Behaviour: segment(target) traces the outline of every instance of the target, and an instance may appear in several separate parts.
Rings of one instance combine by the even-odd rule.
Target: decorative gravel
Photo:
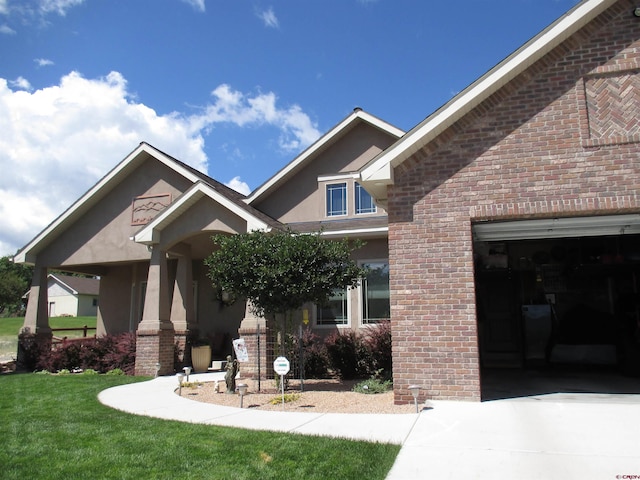
[[[282,404],[282,392],[277,390],[274,380],[261,381],[259,392],[257,381],[241,379],[236,382],[248,384],[248,393],[242,398],[243,408],[278,411],[297,412],[330,413],[399,414],[410,414],[416,412],[414,403],[399,405],[394,405],[394,396],[392,391],[378,394],[364,394],[351,391],[356,381],[342,381],[335,379],[311,380],[305,380],[302,386],[298,380],[290,381],[288,387],[285,391],[285,398],[296,395],[297,399]],[[226,387],[223,381],[218,383],[218,393],[213,382],[205,382],[191,385],[182,389],[182,396],[197,401],[235,407],[240,407],[240,397],[239,393],[231,394],[225,393]]]

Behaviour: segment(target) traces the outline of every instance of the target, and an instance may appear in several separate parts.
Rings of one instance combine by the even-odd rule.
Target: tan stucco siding
[[[140,300],[140,283],[147,280],[148,265],[143,263],[121,266],[113,266],[108,269],[107,274],[101,277],[100,286],[100,293],[98,309],[97,330],[97,335],[108,334],[115,334],[135,330],[137,326],[137,314],[141,311]]]
[[[319,221],[325,219],[325,192],[318,182],[318,177],[323,175],[355,172],[393,142],[395,138],[367,124],[359,124],[323,152],[312,162],[289,178],[268,197],[254,206],[278,220],[284,223]]]
[[[41,252],[37,255],[43,263],[52,266],[67,266],[125,261],[148,260],[149,256],[145,246],[134,243],[130,239],[142,226],[132,224],[132,203],[134,198],[147,195],[170,194],[173,200],[190,186],[190,182],[156,161],[146,161],[123,181],[117,185],[92,207],[82,213],[76,221]]]
[[[168,226],[162,230],[161,239],[162,246],[169,247],[190,237],[205,232],[219,232],[233,234],[246,232],[247,226],[247,222],[224,207],[207,197],[204,197]]]

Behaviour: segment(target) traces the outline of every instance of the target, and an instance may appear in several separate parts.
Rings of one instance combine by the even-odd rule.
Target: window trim
[[[364,326],[375,325],[381,321],[386,319],[374,319],[374,321],[365,321],[364,308],[364,281],[366,278],[360,280],[358,288],[358,312],[359,322],[360,326]],[[358,261],[358,265],[362,267],[363,266],[368,264],[377,263],[382,263],[386,264],[388,269],[390,267],[389,258],[378,258],[376,259],[366,259]],[[390,302],[391,290],[389,284],[389,316],[391,316],[390,308],[391,308]]]
[[[328,218],[342,217],[347,216],[349,211],[348,192],[348,183],[346,182],[325,183],[325,216]],[[338,213],[332,214],[329,210],[329,191],[331,187],[337,187],[342,186],[344,206],[343,213]]]
[[[350,328],[352,323],[351,306],[352,287],[347,287],[344,289],[346,298],[346,323],[340,323],[324,324],[318,323],[318,311],[319,305],[314,304],[313,313],[313,323],[315,328],[323,329],[330,328]]]
[[[359,182],[355,181],[353,182],[354,198],[354,210],[356,215],[368,215],[377,213],[377,206],[373,198]],[[372,206],[372,210],[364,211],[358,211],[361,207],[361,192],[365,192],[368,197],[371,201]]]

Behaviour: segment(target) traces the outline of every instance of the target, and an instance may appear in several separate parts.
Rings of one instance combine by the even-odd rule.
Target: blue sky
[[[349,114],[357,106],[407,131],[532,37],[576,5],[578,0],[470,0],[463,2],[408,0],[59,0],[0,0],[0,220],[0,256],[15,253],[139,144],[144,140],[245,193],[258,187],[317,138]]]

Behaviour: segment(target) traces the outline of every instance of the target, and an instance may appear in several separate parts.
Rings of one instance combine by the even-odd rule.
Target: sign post
[[[275,373],[280,375],[280,380],[282,391],[282,405],[284,410],[285,399],[284,394],[284,376],[289,372],[290,368],[290,363],[286,357],[281,356],[274,359],[274,369]]]

